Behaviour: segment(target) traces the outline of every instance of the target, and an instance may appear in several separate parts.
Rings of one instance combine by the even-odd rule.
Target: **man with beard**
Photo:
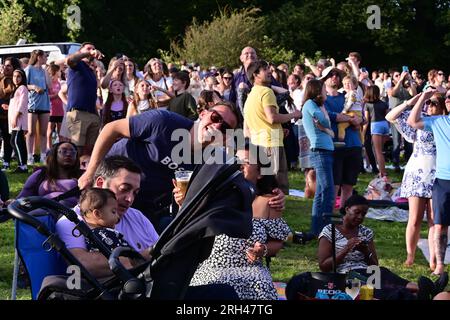
[[[360,171],[362,158],[362,145],[359,130],[354,129],[362,123],[362,118],[355,116],[352,117],[342,113],[345,102],[345,94],[338,92],[343,76],[342,71],[336,68],[329,67],[324,70],[320,79],[325,82],[327,94],[327,98],[324,104],[330,118],[332,128],[335,134],[335,149],[333,157],[333,173],[336,195],[340,187],[341,193],[340,202],[342,206],[348,198],[352,195],[353,187],[357,182],[357,178]],[[348,122],[352,125],[346,129],[345,134],[344,146],[339,146],[337,142],[338,137],[337,124],[340,122]]]
[[[248,78],[253,85],[253,87],[249,94],[244,106],[244,115],[246,136],[250,136],[251,142],[255,145],[260,146],[267,156],[271,158],[272,164],[277,181],[280,188],[284,193],[288,193],[289,189],[287,169],[287,162],[283,142],[284,133],[281,124],[292,120],[300,118],[301,114],[299,110],[286,114],[280,114],[279,109],[274,92],[270,87],[271,81],[271,72],[268,65],[265,61],[254,61],[248,66],[247,73]]]
[[[95,174],[95,179],[93,186],[98,188],[109,189],[115,194],[117,201],[117,213],[120,218],[119,222],[115,227],[116,230],[123,234],[125,239],[133,249],[142,254],[145,258],[149,258],[148,250],[158,239],[158,235],[153,226],[139,210],[131,208],[135,198],[139,191],[142,171],[133,161],[125,157],[119,156],[112,156],[103,160]],[[103,277],[111,274],[106,257],[101,252],[88,252],[84,236],[74,236],[72,231],[75,226],[72,222],[65,217],[61,217],[56,224],[56,230],[61,239],[74,256],[96,277]],[[80,213],[80,207],[76,206],[74,210],[82,220]]]

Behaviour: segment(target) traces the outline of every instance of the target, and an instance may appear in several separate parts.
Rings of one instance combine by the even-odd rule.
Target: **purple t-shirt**
[[[153,226],[150,222],[140,211],[133,208],[129,208],[114,229],[123,234],[125,239],[133,249],[139,252],[151,246],[157,241],[159,237]],[[76,225],[63,216],[56,224],[56,229],[57,233],[68,249],[72,249],[76,248],[87,249],[84,236],[76,237],[73,236],[72,231]],[[76,212],[81,220],[79,205],[72,209]]]
[[[20,194],[16,197],[19,198],[31,196],[42,196],[51,199],[76,187],[78,183],[76,178],[70,179],[58,179],[53,183],[51,183],[47,180],[42,180],[40,176],[42,172],[42,169],[38,169],[27,179]],[[75,206],[78,201],[78,197],[72,197],[64,200],[64,205],[71,207]]]

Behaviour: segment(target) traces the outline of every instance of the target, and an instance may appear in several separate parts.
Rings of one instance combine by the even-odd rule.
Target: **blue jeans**
[[[311,163],[316,172],[316,190],[312,210],[311,234],[312,233],[318,237],[324,226],[330,223],[330,218],[325,218],[323,214],[331,214],[333,211],[335,194],[334,193],[333,166],[333,152],[331,151],[320,149],[312,149],[311,156]]]

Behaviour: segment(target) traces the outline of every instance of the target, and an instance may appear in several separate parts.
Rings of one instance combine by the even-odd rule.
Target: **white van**
[[[0,46],[0,63],[3,63],[5,58],[10,57],[15,57],[19,59],[25,57],[29,58],[32,51],[35,50],[42,50],[48,54],[48,61],[57,61],[63,59],[68,55],[72,54],[79,50],[81,45],[79,43],[67,42],[62,42],[58,43],[40,43],[28,44],[6,45]]]

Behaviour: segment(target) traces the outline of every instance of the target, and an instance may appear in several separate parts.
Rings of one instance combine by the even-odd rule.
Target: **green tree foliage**
[[[338,63],[351,51],[358,51],[362,54],[364,67],[387,67],[407,64],[412,67],[421,66],[423,72],[432,67],[450,69],[450,60],[446,57],[450,44],[450,0],[280,0],[276,1],[264,0],[134,0],[127,2],[116,0],[72,0],[68,1],[54,0],[13,0],[24,7],[26,15],[30,16],[29,32],[35,35],[36,42],[45,42],[74,40],[79,42],[91,41],[110,58],[119,51],[133,57],[142,65],[150,58],[158,55],[158,49],[170,52],[170,44],[174,42],[179,51],[171,50],[181,56],[181,49],[196,52],[206,64],[222,64],[236,67],[240,50],[246,45],[254,45],[260,56],[275,62],[288,61],[296,62],[302,60],[302,54],[312,58],[319,49],[326,56],[333,56]],[[240,12],[249,8],[260,8],[259,12],[251,16],[259,22],[254,25],[247,25],[247,29],[256,28],[257,32],[247,39],[233,34],[242,27],[220,19],[221,15]],[[77,4],[81,9],[81,30],[75,32],[68,29],[66,22],[66,10],[69,4]],[[367,7],[375,4],[381,8],[381,29],[368,30],[366,24],[368,18]],[[189,44],[186,36],[201,28],[215,30],[205,42]],[[0,34],[12,34],[7,28],[17,28],[21,24],[2,25]],[[12,0],[0,0],[0,6],[7,7]],[[212,23],[217,20],[222,21],[222,25]],[[204,33],[198,32],[196,36],[201,37]],[[189,60],[194,58],[183,56]],[[224,7],[229,8],[221,12]]]
[[[20,38],[30,40],[33,38],[32,34],[28,31],[28,26],[32,19],[26,15],[24,8],[17,0],[2,0],[0,3],[1,10],[0,13],[0,44],[6,45],[9,44],[15,44]]]
[[[226,10],[222,11],[210,22],[205,22],[200,24],[194,19],[192,23],[187,29],[182,41],[179,43],[172,42],[171,49],[175,59],[183,58],[189,61],[193,61],[209,66],[213,64],[230,68],[236,67],[239,63],[238,58],[242,49],[247,46],[259,48],[262,43],[262,36],[263,24],[262,19],[256,16],[257,9],[244,9],[240,11],[230,11]]]
[[[298,54],[304,51],[307,55],[311,55],[318,50],[322,50],[325,55],[333,55],[338,62],[345,57],[351,51],[359,51],[362,55],[364,65],[380,67],[400,66],[406,64],[417,66],[422,66],[425,70],[434,66],[449,67],[449,60],[445,58],[446,52],[450,44],[450,1],[446,0],[380,0],[375,2],[371,0],[318,0],[312,1],[300,0],[283,4],[280,9],[266,15],[266,33],[275,43],[279,43]],[[369,5],[377,4],[381,11],[381,29],[368,30],[366,23],[370,15],[366,12]]]
[[[270,38],[266,35],[264,35],[262,45],[259,52],[259,56],[263,59],[268,60],[275,64],[286,63],[291,66],[295,61],[295,54],[293,50],[287,50],[283,47],[281,45],[277,44]]]

